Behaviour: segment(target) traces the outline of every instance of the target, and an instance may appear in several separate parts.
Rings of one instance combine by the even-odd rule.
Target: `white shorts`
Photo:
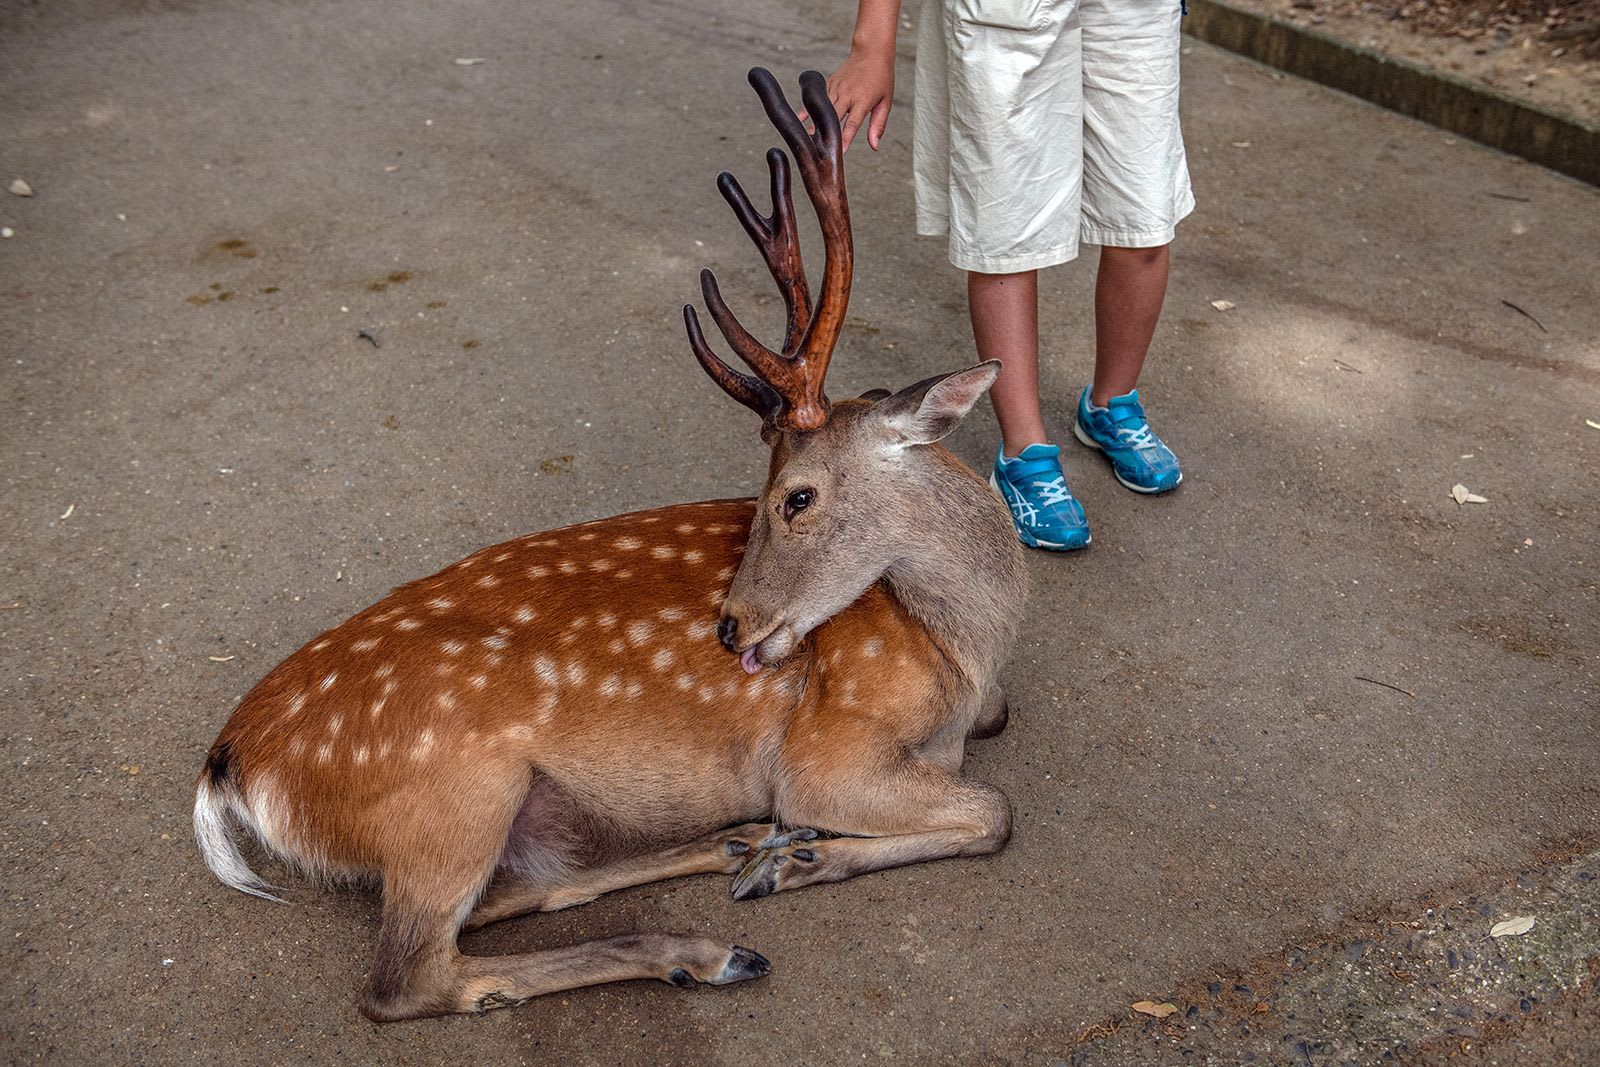
[[[1080,242],[1119,247],[1157,247],[1172,241],[1176,225],[1194,206],[1179,121],[1180,0],[925,0],[917,46],[914,127],[914,173],[919,235],[949,235],[949,258],[958,269],[1006,274],[1054,265],[1076,258]]]

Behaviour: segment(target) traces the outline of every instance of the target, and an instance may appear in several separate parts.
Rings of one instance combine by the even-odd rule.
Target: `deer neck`
[[[994,680],[1010,652],[1027,596],[1027,572],[1020,548],[1004,506],[987,485],[941,447],[939,476],[929,481],[928,500],[920,502],[921,514],[945,516],[913,540],[914,548],[888,568],[884,578],[898,600],[927,630],[979,693]]]

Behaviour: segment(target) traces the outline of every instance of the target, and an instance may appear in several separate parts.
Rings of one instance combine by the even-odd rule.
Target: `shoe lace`
[[[1156,447],[1158,442],[1155,436],[1150,429],[1148,423],[1141,423],[1136,426],[1116,426],[1116,432],[1119,438],[1125,443],[1136,449],[1150,449]]]
[[[1072,499],[1070,494],[1065,485],[1064,476],[1058,476],[1048,481],[1042,481],[1036,480],[1032,482],[1033,487],[1039,490],[1039,503],[1043,505],[1050,505],[1068,502]]]

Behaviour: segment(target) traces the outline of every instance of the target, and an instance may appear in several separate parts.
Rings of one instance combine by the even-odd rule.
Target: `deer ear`
[[[904,389],[880,402],[876,408],[888,428],[906,444],[930,444],[947,436],[995,382],[1001,370],[1001,362],[990,360],[973,367],[926,379]]]

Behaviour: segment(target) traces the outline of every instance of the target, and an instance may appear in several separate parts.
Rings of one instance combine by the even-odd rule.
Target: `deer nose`
[[[738,622],[730,616],[723,616],[719,621],[717,628],[717,637],[724,648],[731,652],[738,652],[737,643]]]

